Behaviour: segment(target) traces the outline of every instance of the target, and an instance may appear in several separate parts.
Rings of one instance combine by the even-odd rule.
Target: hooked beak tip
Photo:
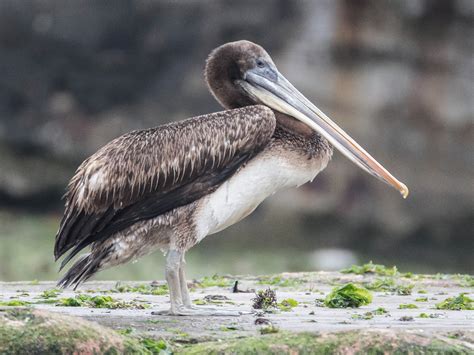
[[[399,190],[403,198],[405,199],[407,198],[409,194],[409,190],[407,186],[405,184],[401,183],[400,184]]]

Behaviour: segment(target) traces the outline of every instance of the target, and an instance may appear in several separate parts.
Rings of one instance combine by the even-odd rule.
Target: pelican
[[[299,186],[314,179],[317,174],[327,166],[334,147],[365,171],[397,189],[405,198],[408,194],[408,188],[393,176],[335,123],[296,89],[278,70],[271,58],[260,45],[244,40],[223,44],[211,52],[206,62],[204,73],[209,90],[225,110],[122,135],[102,147],[79,166],[67,188],[65,210],[56,238],[54,252],[56,260],[69,251],[61,265],[61,269],[84,248],[90,247],[90,251],[79,257],[57,285],[61,287],[77,286],[101,270],[131,261],[156,250],[166,252],[165,274],[170,294],[170,308],[168,313],[173,315],[210,314],[192,306],[185,274],[185,253],[205,237],[231,226],[250,214],[261,202],[274,193],[286,188]]]

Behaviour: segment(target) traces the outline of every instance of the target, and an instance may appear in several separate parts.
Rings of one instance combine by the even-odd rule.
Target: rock
[[[183,354],[315,354],[375,354],[408,353],[412,354],[439,353],[468,354],[474,350],[474,345],[455,339],[451,339],[444,337],[428,337],[419,333],[402,332],[386,329],[388,330],[357,330],[344,332],[326,333],[303,333],[295,334],[287,333],[254,337],[250,337],[243,339],[205,343],[186,348],[179,352]]]
[[[121,335],[113,330],[80,318],[37,309],[21,308],[15,308],[6,310],[0,310],[0,354],[60,354],[125,353],[147,353],[145,347],[135,340]]]

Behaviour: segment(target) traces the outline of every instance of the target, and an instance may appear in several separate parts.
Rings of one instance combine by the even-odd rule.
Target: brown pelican
[[[249,41],[238,41],[221,45],[210,53],[205,66],[205,79],[212,94],[226,110],[167,124],[154,128],[130,132],[108,143],[80,165],[68,186],[65,211],[56,239],[54,252],[56,260],[69,251],[62,263],[61,268],[82,250],[90,245],[90,252],[80,257],[59,282],[62,287],[77,286],[100,270],[130,261],[158,249],[166,252],[166,278],[169,288],[171,304],[169,314],[199,314],[192,306],[186,281],[184,266],[184,253],[208,235],[221,231],[250,214],[265,198],[282,189],[301,185],[312,180],[330,161],[333,146],[364,170],[399,190],[405,198],[408,193],[407,187],[395,178],[320,110],[301,94],[277,69],[271,58],[263,48]]]

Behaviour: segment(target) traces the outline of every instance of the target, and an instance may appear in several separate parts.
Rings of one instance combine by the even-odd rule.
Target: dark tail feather
[[[57,286],[61,288],[66,288],[70,286],[74,286],[74,290],[83,282],[90,278],[91,276],[99,270],[99,265],[102,258],[89,253],[83,256],[77,261],[73,265],[64,276],[58,283]]]

